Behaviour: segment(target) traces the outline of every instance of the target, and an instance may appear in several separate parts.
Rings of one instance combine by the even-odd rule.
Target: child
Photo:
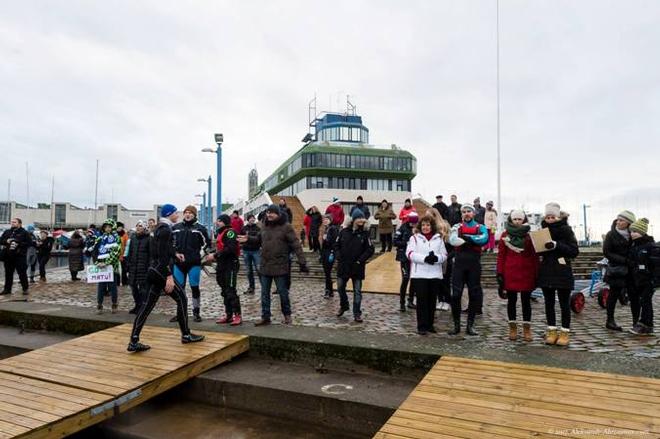
[[[638,335],[650,335],[654,334],[652,300],[655,289],[660,262],[659,248],[655,243],[654,238],[648,235],[649,220],[645,218],[641,218],[630,226],[630,232],[632,240],[632,246],[630,256],[632,267],[635,290],[628,292],[633,321],[633,326],[629,332]]]

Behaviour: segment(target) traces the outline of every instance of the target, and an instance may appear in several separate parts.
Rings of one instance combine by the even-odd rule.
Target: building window
[[[66,205],[64,204],[55,204],[54,221],[56,225],[58,225],[62,226],[62,225],[66,224]]]
[[[11,221],[11,203],[7,202],[3,203],[0,203],[0,224],[9,224]]]
[[[110,205],[108,206],[107,207],[107,218],[110,218],[116,221],[117,221],[118,215],[118,206],[116,205]],[[159,213],[160,215],[160,210]]]

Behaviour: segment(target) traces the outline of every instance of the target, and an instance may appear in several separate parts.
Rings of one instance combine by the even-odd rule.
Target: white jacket
[[[418,278],[431,279],[435,278],[439,279],[443,278],[442,268],[443,264],[447,259],[447,251],[443,240],[439,234],[435,234],[429,242],[423,234],[417,233],[412,236],[408,242],[406,250],[406,255],[411,264],[410,274],[411,278]],[[432,250],[439,260],[432,265],[424,262],[424,260]]]

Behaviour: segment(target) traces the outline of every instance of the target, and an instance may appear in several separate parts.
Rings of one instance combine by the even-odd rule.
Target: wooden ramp
[[[390,419],[374,437],[379,439],[482,438],[558,438],[562,437],[597,438],[660,438],[660,380],[593,372],[451,357],[442,357]]]
[[[362,287],[363,292],[370,293],[399,294],[399,289],[401,281],[400,263],[395,260],[396,252],[394,251],[382,254],[367,264],[365,268],[366,272]]]
[[[221,333],[204,333],[206,340],[195,344],[181,344],[179,329],[145,327],[141,339],[153,348],[149,351],[130,354],[125,351],[132,325],[125,324],[0,361],[0,438],[54,438],[66,436],[121,413],[173,387],[246,351],[249,345],[247,336]]]

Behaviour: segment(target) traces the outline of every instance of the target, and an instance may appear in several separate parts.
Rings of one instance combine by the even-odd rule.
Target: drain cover
[[[353,386],[348,385],[344,384],[330,384],[322,387],[321,389],[323,393],[334,395],[339,395],[347,393],[352,390],[353,390]]]

